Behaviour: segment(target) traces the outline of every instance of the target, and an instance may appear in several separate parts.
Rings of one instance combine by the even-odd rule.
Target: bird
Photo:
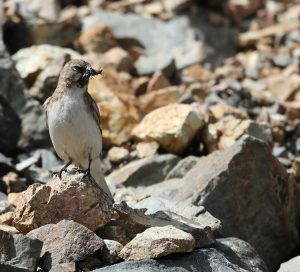
[[[88,83],[90,78],[101,74],[102,70],[94,70],[88,62],[78,59],[74,59],[67,62],[62,69],[59,76],[57,86],[52,95],[45,102],[43,106],[46,114],[47,125],[52,143],[57,154],[66,163],[57,174],[61,180],[62,172],[67,171],[68,166],[72,164],[79,168],[82,173],[86,176],[92,177],[100,188],[112,199],[112,196],[103,176],[100,167],[101,165],[100,156],[102,149],[102,134],[100,114],[98,107],[96,103],[88,92]]]

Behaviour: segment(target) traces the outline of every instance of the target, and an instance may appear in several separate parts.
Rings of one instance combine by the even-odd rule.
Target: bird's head
[[[90,77],[98,75],[102,73],[102,70],[97,71],[92,68],[90,64],[83,60],[75,59],[76,60],[71,60],[67,62],[60,73],[59,82],[66,82],[70,85],[75,85],[81,88],[86,87],[89,81]]]

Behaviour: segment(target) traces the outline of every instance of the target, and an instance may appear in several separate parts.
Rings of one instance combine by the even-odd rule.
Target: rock
[[[151,92],[152,91],[153,91],[165,88],[170,86],[170,82],[169,81],[164,75],[162,72],[158,71],[159,72],[155,72],[151,78],[148,84],[148,86],[147,90]]]
[[[202,158],[185,176],[181,185],[177,190],[177,197],[174,193],[173,198],[179,201],[187,200],[196,205],[202,205],[222,222],[224,235],[240,237],[249,242],[266,261],[270,268],[274,268],[292,252],[299,243],[299,236],[296,226],[296,204],[294,194],[294,180],[286,171],[276,158],[272,156],[271,148],[265,143],[255,138],[249,136],[245,136],[230,147],[222,151],[214,152],[208,156]],[[285,244],[284,249],[279,245]],[[279,238],[278,233],[282,234]]]
[[[289,55],[278,55],[273,58],[273,62],[275,66],[277,66],[281,68],[284,68],[288,66],[292,63],[292,57]]]
[[[0,253],[1,257],[0,264],[0,270],[4,272],[23,272],[21,271],[28,272],[26,271],[34,272],[37,266],[43,244],[38,240],[29,238],[21,234],[14,234],[12,235],[4,231],[0,230]]]
[[[95,185],[93,180],[87,178],[83,178],[83,174],[63,173],[61,181],[58,177],[53,178],[47,185],[35,184],[31,185],[23,194],[23,198],[16,209],[14,221],[15,226],[20,232],[25,233],[47,224],[54,224],[64,219],[73,220],[83,225],[92,230],[99,228],[108,222],[112,215],[112,200]]]
[[[80,45],[84,52],[90,52],[103,53],[107,51],[117,45],[117,42],[110,29],[107,25],[100,23],[96,24],[90,28],[88,28],[79,36],[78,41],[79,45]]]
[[[36,79],[36,80],[33,85],[30,89],[30,95],[34,97],[43,103],[44,103],[47,98],[52,95],[57,86],[59,75],[65,63],[69,58],[69,55],[65,55],[61,60],[55,60],[57,61],[51,63],[40,72]]]
[[[215,118],[218,120],[226,116],[231,115],[237,118],[244,119],[248,118],[247,117],[247,114],[245,110],[241,108],[239,108],[233,107],[223,102],[220,102],[210,107],[209,110],[212,114],[214,118]]]
[[[214,217],[202,206],[196,206],[187,202],[177,202],[176,200],[168,199],[167,197],[159,196],[149,196],[151,197],[146,197],[131,206],[136,209],[141,209],[146,208],[147,210],[145,214],[150,215],[160,211],[165,211],[175,213],[181,216],[191,220],[202,225],[202,226],[206,226],[210,227],[212,231],[215,236],[220,236],[222,233],[222,226],[221,221]]]
[[[294,97],[298,90],[298,87],[300,83],[300,76],[296,74],[288,75],[288,76],[284,74],[280,75],[273,75],[266,78],[267,90],[270,91],[274,98],[279,102],[283,102],[291,100]]]
[[[101,259],[105,264],[110,265],[118,262],[122,260],[121,259],[119,256],[119,254],[123,247],[119,242],[113,240],[109,240],[105,239],[104,242],[104,246],[102,250],[101,257]]]
[[[176,228],[172,226],[165,226],[163,227],[152,227],[139,234],[132,240],[121,250],[120,255],[123,259],[128,260],[137,260],[157,258],[159,257],[166,256],[173,253],[192,252],[194,248],[195,241],[192,235]]]
[[[83,31],[84,31],[99,23],[105,24],[109,26],[114,36],[119,39],[131,39],[133,44],[139,44],[145,48],[147,56],[140,57],[136,66],[137,70],[140,75],[145,74],[151,74],[156,71],[162,70],[162,67],[167,67],[163,63],[170,63],[170,60],[175,59],[176,67],[180,69],[184,67],[202,61],[204,56],[203,49],[200,42],[195,40],[195,33],[189,26],[189,22],[187,18],[182,17],[174,19],[168,22],[164,22],[158,19],[148,18],[132,14],[120,14],[104,11],[100,11],[83,19]]]
[[[0,152],[6,154],[10,153],[16,149],[17,145],[17,143],[21,134],[21,122],[18,116],[15,111],[11,108],[8,102],[0,95],[0,124],[1,122],[0,131]]]
[[[166,54],[160,53],[160,54],[153,56],[140,56],[139,58],[135,63],[135,68],[137,72],[140,76],[150,75],[157,71],[160,71],[168,78],[172,77],[178,67],[177,68],[174,59],[172,56]]]
[[[13,192],[8,194],[8,198],[7,199],[10,204],[16,207],[20,202],[22,198],[22,192],[16,193]]]
[[[68,58],[73,59],[80,58],[79,54],[73,50],[52,45],[43,44],[41,45],[33,46],[26,48],[20,50],[12,56],[13,59],[16,64],[16,68],[19,73],[21,77],[25,82],[28,87],[31,87],[40,72],[46,68],[52,63],[59,62],[63,59]]]
[[[11,59],[7,52],[0,46],[0,74],[1,72],[0,84],[3,88],[0,88],[0,93],[9,103],[11,107],[18,115],[22,121],[21,123],[22,131],[20,140],[18,144],[21,148],[30,148],[44,144],[48,144],[50,140],[44,114],[43,113],[41,105],[27,94],[24,84],[17,72]]]
[[[128,52],[123,49],[119,47],[114,47],[106,52],[103,56],[104,61],[107,65],[111,65],[115,67],[118,70],[116,71],[121,71],[130,72],[133,68],[133,62]]]
[[[183,153],[195,136],[203,126],[204,124],[203,118],[189,105],[178,104],[174,104],[157,109],[146,115],[140,124],[133,129],[133,135],[138,139],[142,141],[149,141],[153,140],[159,143],[162,148],[171,153]]]
[[[288,261],[281,264],[279,270],[276,272],[298,272],[300,269],[300,255],[289,260]]]
[[[124,262],[107,267],[95,270],[94,272],[116,272],[121,271],[132,272],[139,271],[152,272],[156,271],[167,272],[195,272],[199,271],[203,272],[220,271],[251,272],[267,272],[268,270],[265,264],[250,245],[243,241],[236,238],[227,238],[223,239],[219,239],[214,247],[205,248],[196,250],[188,254],[178,254],[169,256],[154,260],[145,260]]]
[[[203,140],[206,147],[211,153],[215,148],[220,149],[224,149],[229,147],[245,134],[255,137],[265,142],[271,146],[273,142],[273,138],[272,131],[271,127],[267,124],[263,123],[258,123],[248,119],[247,120],[235,119],[221,119],[220,121],[214,124],[209,124],[204,134]]]
[[[75,262],[83,260],[102,248],[104,245],[104,241],[89,229],[73,221],[63,220],[56,224],[48,224],[37,229],[30,231],[26,236],[32,239],[37,239],[43,242],[43,246],[41,256],[40,266],[48,271],[54,266],[63,263]]]
[[[7,195],[0,191],[0,214],[2,214],[13,210],[13,208],[11,204],[10,204],[8,200]]]
[[[147,93],[143,95],[139,96],[138,101],[143,114],[147,114],[152,111],[158,108],[172,104],[177,103],[180,98],[181,95],[177,86],[171,86],[173,87],[168,87],[158,90]]]
[[[183,69],[182,74],[183,81],[191,83],[194,82],[201,82],[205,83],[210,81],[214,79],[214,75],[210,70],[206,69],[202,66],[198,64]]]
[[[81,23],[79,17],[75,14],[66,15],[66,16],[61,15],[51,22],[39,19],[30,20],[26,21],[26,28],[28,32],[30,39],[30,44],[39,45],[50,44],[59,46],[64,47],[71,47],[75,38],[77,37],[80,31]]]
[[[52,265],[51,272],[62,272],[60,271],[67,272],[75,272],[76,270],[76,266],[75,262],[71,262],[67,263],[63,263],[57,264],[53,266]]]
[[[136,145],[137,156],[140,158],[144,158],[152,156],[157,154],[157,149],[158,151],[159,146],[157,142],[151,141],[153,142],[141,142]]]
[[[114,163],[119,163],[128,159],[129,157],[129,151],[126,149],[122,147],[113,147],[109,150],[108,155],[108,157],[111,162]]]
[[[189,5],[191,1],[189,0],[163,0],[163,5],[166,11],[169,12],[175,12],[173,13],[179,12],[179,11],[184,9],[185,8]]]
[[[132,129],[140,120],[140,115],[135,96],[133,93],[133,89],[131,85],[130,78],[124,74],[118,73],[112,69],[105,69],[105,77],[96,77],[89,82],[89,91],[92,96],[99,106],[101,114],[101,122],[102,124],[104,145],[108,146],[115,145],[120,145],[130,139]]]
[[[215,239],[209,226],[200,224],[174,213],[165,211],[159,211],[153,214],[145,214],[145,209],[131,209],[124,201],[119,204],[115,204],[114,209],[118,216],[117,219],[110,222],[102,228],[98,230],[100,236],[106,239],[111,239],[116,240],[122,244],[126,244],[132,240],[136,235],[151,227],[162,227],[171,225],[185,232],[192,234],[195,240],[195,247],[198,248],[204,247],[214,243]]]
[[[166,177],[166,179],[181,178],[183,178],[188,171],[199,161],[199,158],[194,156],[189,156],[179,161],[175,167],[170,171]]]
[[[51,21],[57,19],[59,12],[60,8],[59,4],[60,3],[55,0],[48,0],[43,3],[37,0],[20,0],[19,3],[21,5],[25,5],[27,9],[40,17]]]
[[[28,99],[20,115],[22,122],[22,135],[18,143],[18,146],[24,149],[33,148],[44,146],[49,144],[50,142],[49,134],[48,129],[46,123],[46,118],[42,107],[39,102],[32,98]]]
[[[107,183],[122,184],[126,186],[146,186],[152,184],[157,183],[164,180],[169,171],[176,165],[180,158],[171,154],[166,154],[164,155],[157,155],[132,162],[121,168],[116,170],[106,177]]]

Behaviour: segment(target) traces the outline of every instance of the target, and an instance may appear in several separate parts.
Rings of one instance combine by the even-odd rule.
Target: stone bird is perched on
[[[57,87],[52,96],[48,98],[44,104],[44,108],[46,112],[50,136],[54,147],[59,157],[68,163],[59,171],[58,175],[61,179],[62,172],[66,170],[71,163],[85,170],[85,175],[91,175],[98,185],[110,196],[111,195],[100,168],[100,154],[102,150],[102,136],[100,114],[97,106],[95,102],[87,91],[87,88],[90,77],[101,74],[101,71],[96,71],[86,62],[82,60],[71,60],[65,65],[60,74]]]

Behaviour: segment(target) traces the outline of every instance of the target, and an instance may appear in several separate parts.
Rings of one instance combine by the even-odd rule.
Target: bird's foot
[[[58,176],[60,180],[62,176],[63,171],[64,172],[68,172],[67,167],[68,169],[68,167],[71,163],[71,161],[69,161],[66,165],[61,168],[60,171],[56,171],[52,173],[53,178],[55,176],[57,177]]]
[[[88,177],[90,178],[91,176],[90,169],[89,168],[85,170],[81,169],[77,169],[76,172],[79,173],[83,173],[83,175],[84,173],[83,178]]]

